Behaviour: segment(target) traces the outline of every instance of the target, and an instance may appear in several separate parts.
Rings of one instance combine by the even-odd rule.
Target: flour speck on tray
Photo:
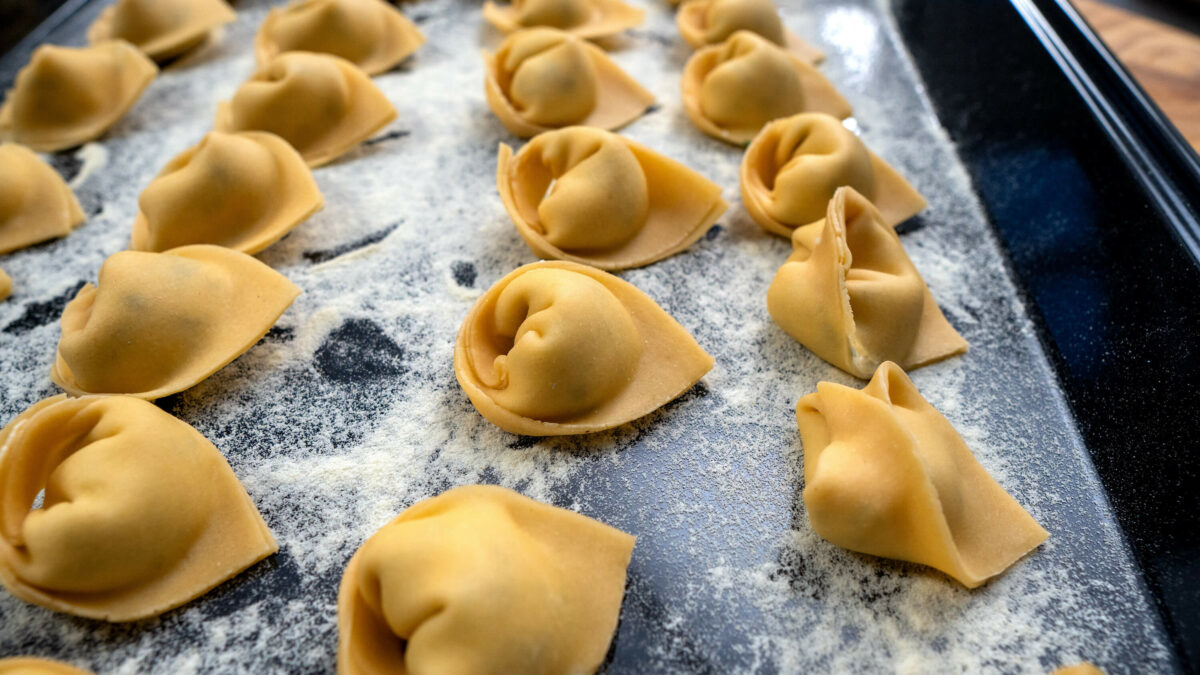
[[[279,541],[280,552],[179,610],[135,625],[110,625],[53,613],[0,592],[0,655],[26,653],[62,658],[104,673],[333,672],[336,652],[336,594],[345,562],[370,534],[413,503],[457,485],[492,482],[596,518],[638,536],[608,673],[988,672],[1041,673],[1086,659],[1113,673],[1169,671],[1173,666],[1157,618],[954,146],[938,124],[882,0],[812,0],[782,3],[785,24],[829,54],[821,68],[855,107],[854,127],[870,148],[902,172],[929,199],[929,208],[900,228],[903,243],[951,323],[972,344],[969,353],[911,373],[922,394],[954,423],[985,468],[1051,533],[1049,541],[992,582],[972,592],[930,569],[848,552],[823,541],[811,530],[802,500],[803,458],[793,413],[796,401],[823,380],[864,385],[817,358],[772,323],[765,308],[766,289],[792,247],[751,222],[738,197],[740,149],[711,139],[690,124],[680,104],[679,77],[690,51],[679,38],[666,0],[631,0],[646,10],[647,22],[612,43],[614,60],[657,96],[658,106],[622,133],[685,164],[721,185],[731,208],[708,234],[678,256],[621,274],[669,311],[717,361],[711,373],[678,400],[628,426],[584,437],[537,439],[504,433],[478,415],[455,380],[451,360],[458,327],[479,294],[516,267],[534,260],[502,207],[494,182],[498,144],[519,146],[485,105],[481,48],[494,49],[501,39],[471,1],[423,0],[402,5],[429,39],[403,67],[373,78],[400,113],[375,139],[314,172],[327,206],[259,257],[304,290],[260,344],[196,387],[158,402],[220,447]],[[210,129],[216,109],[254,69],[252,41],[269,3],[238,0],[238,17],[215,43],[163,70],[131,112],[94,145],[55,163],[71,179],[89,220],[72,235],[4,257],[16,294],[0,306],[0,422],[56,391],[48,379],[64,305],[109,255],[127,247],[140,192],[171,157],[194,144]],[[92,2],[51,35],[54,42],[77,44],[103,2]],[[0,57],[0,82],[24,64],[28,52]]]

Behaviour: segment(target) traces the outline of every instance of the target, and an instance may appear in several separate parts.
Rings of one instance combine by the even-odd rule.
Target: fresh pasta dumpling
[[[485,89],[489,106],[508,130],[518,137],[527,138],[551,129],[574,125],[591,126],[610,130],[624,126],[644,114],[654,100],[654,96],[625,73],[603,50],[574,36],[553,28],[536,28],[519,31],[509,36],[494,55],[485,52],[486,73]]]
[[[852,115],[852,108],[830,82],[813,67],[787,50],[754,33],[744,30],[733,33],[724,43],[700,49],[687,61],[682,78],[682,95],[685,110],[691,120],[700,130],[720,140],[739,145],[750,142],[769,121],[803,112],[823,112],[842,119]]]
[[[198,46],[206,40],[214,29],[235,20],[236,14],[224,0],[119,0],[103,10],[88,30],[88,39],[92,44],[116,38],[130,42],[153,60],[160,62],[176,57]]]
[[[54,152],[96,139],[117,122],[137,101],[158,72],[156,65],[129,43],[117,40],[76,48],[42,45],[35,50],[30,61],[19,73],[0,110],[0,140],[13,141],[42,152]]]
[[[57,611],[116,623],[153,617],[190,601],[279,549],[258,511],[218,449],[193,428],[144,400],[122,396],[86,396],[73,399],[61,394],[33,405],[0,431],[0,528],[0,581],[15,597]],[[40,492],[43,503],[34,507]]]
[[[486,0],[482,9],[485,19],[504,33],[510,33],[525,28],[546,27],[559,29],[585,39],[595,39],[609,37],[641,24],[644,19],[643,11],[619,0],[514,0],[508,4],[498,4],[492,0]]]
[[[198,144],[172,159],[141,194],[130,246],[134,250],[159,252],[190,244],[214,244],[253,254],[274,243],[322,207],[323,200],[310,171],[301,156],[282,138],[266,132],[210,133]]]
[[[215,127],[219,132],[266,131],[280,136],[294,147],[311,167],[320,166],[340,156],[393,120],[397,111],[365,73],[352,63],[336,56],[306,52],[285,52],[264,65],[238,89],[232,100],[219,104]]]
[[[0,658],[0,675],[94,675],[91,671],[84,670],[58,661],[33,657],[11,657],[7,658]]]
[[[0,144],[0,255],[43,241],[68,235],[86,219],[74,194],[56,171],[45,163],[33,152],[18,144]]]
[[[903,370],[893,362],[884,362],[862,391],[831,382],[819,382],[816,392],[803,397],[796,407],[797,423],[804,450],[805,485],[802,496],[812,526],[820,536],[838,546],[863,553],[924,564],[938,569],[972,589],[1007,569],[1048,537],[1048,533],[997,483],[978,462],[952,425],[923,398]]]
[[[615,427],[646,415],[684,393],[712,368],[713,360],[680,324],[635,286],[590,266],[560,260],[526,264],[500,280],[482,295],[463,322],[456,343],[454,365],[456,377],[477,410],[492,423],[509,432],[533,436],[581,434]]]
[[[824,54],[785,28],[773,0],[687,0],[680,7],[676,15],[676,24],[681,35],[690,46],[697,48],[721,43],[737,31],[744,30],[754,33],[790,51],[807,63],[816,63],[824,59]]]
[[[266,64],[282,52],[303,51],[333,54],[354,63],[369,75],[379,74],[391,69],[413,53],[426,41],[414,23],[383,0],[296,0],[282,8],[271,9],[261,26],[255,40],[256,57],[260,64]]]
[[[2,269],[0,269],[0,302],[6,299],[11,295],[12,289],[12,281],[10,276]]]
[[[301,291],[285,277],[251,256],[216,245],[191,245],[160,253],[125,251],[110,256],[100,268],[97,286],[86,284],[64,309],[61,320],[62,333],[50,379],[71,394],[125,394],[152,400],[190,388],[226,365],[256,344]]]
[[[865,144],[836,118],[822,113],[802,113],[768,123],[747,148],[740,169],[741,194],[747,211],[766,231],[787,237],[798,227],[809,224],[823,218],[830,199],[839,187],[848,186],[871,201],[881,214],[885,223],[894,226],[926,208],[926,200],[896,170],[868,149]]]
[[[410,507],[368,539],[348,563],[338,595],[338,670],[341,675],[382,675],[389,672],[416,675],[464,675],[476,673],[575,674],[594,673],[604,659],[617,626],[628,567],[636,538],[586,516],[532,500],[503,487],[475,485],[455,488]]]
[[[1105,675],[1104,671],[1089,662],[1082,662],[1074,665],[1061,667],[1055,670],[1051,675]]]
[[[515,155],[508,145],[501,144],[497,172],[498,191],[518,231],[534,253],[543,258],[569,260],[611,270],[641,266],[678,253],[696,241],[727,208],[720,187],[685,166],[614,133],[587,127],[571,127],[539,134]]]
[[[792,236],[794,251],[777,273],[768,291],[767,304],[770,315],[780,327],[821,358],[855,376],[866,379],[885,361],[894,361],[909,370],[965,352],[969,346],[945,318],[896,235],[869,200],[848,187],[839,188],[828,205],[826,218],[795,230]]]

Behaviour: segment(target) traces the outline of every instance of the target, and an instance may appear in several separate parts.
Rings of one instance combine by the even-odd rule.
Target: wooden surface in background
[[[1200,152],[1200,37],[1094,0],[1073,0],[1074,4],[1147,92],[1194,147]]]

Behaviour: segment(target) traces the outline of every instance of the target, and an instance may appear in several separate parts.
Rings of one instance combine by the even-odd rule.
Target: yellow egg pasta
[[[114,39],[124,40],[131,43],[153,60],[161,62],[177,57],[203,43],[218,26],[234,21],[237,15],[224,0],[119,0],[104,9],[88,29],[87,37],[92,44]]]
[[[332,54],[352,62],[370,76],[388,71],[412,54],[425,42],[425,38],[413,22],[384,0],[295,0],[284,7],[271,9],[256,35],[255,50],[259,65],[268,63],[278,54],[291,51],[302,51]]]
[[[0,581],[15,597],[57,611],[116,623],[153,617],[190,601],[276,551],[278,547],[261,516],[218,449],[193,428],[144,400],[122,396],[85,396],[77,399],[61,395],[38,402],[0,430]],[[35,508],[35,500],[44,489],[43,502]]]
[[[1064,666],[1055,670],[1051,675],[1105,675],[1104,671],[1089,662],[1081,662],[1081,663],[1069,666]]]
[[[997,483],[978,462],[952,425],[922,397],[901,367],[885,361],[862,391],[830,382],[819,382],[816,392],[801,398],[796,409],[798,428],[804,448],[804,503],[812,526],[820,536],[838,546],[863,553],[924,564],[938,569],[970,588],[979,587],[1045,541],[1049,534]]]
[[[822,52],[786,29],[772,0],[688,0],[680,6],[676,15],[677,28],[686,42],[695,49],[722,43],[737,31],[744,30],[754,33],[790,51],[806,63],[815,64],[825,59]]]
[[[789,238],[796,228],[823,219],[829,202],[837,188],[847,185],[871,201],[880,212],[886,224],[894,226],[924,209],[928,205],[919,192],[892,167],[872,152],[835,117],[820,113],[803,113],[768,123],[747,148],[740,167],[740,183],[743,202],[751,217],[767,231]]]
[[[0,302],[6,299],[11,295],[12,289],[12,281],[10,276],[2,269],[0,269]]]
[[[0,675],[94,675],[91,671],[85,670],[57,661],[33,657],[9,657],[0,659]]]
[[[110,256],[101,267],[96,287],[87,283],[64,309],[61,321],[62,335],[50,376],[53,382],[71,394],[125,394],[152,400],[190,388],[238,357],[257,343],[301,291],[287,278],[246,254],[214,245],[191,245],[160,253],[125,251]]]
[[[595,672],[603,662],[617,625],[635,537],[574,512],[541,503],[499,486],[472,485],[453,489],[413,505],[369,538],[351,559],[345,571],[338,596],[338,672],[342,675],[382,675],[389,672],[413,675],[468,675],[478,673],[518,673],[529,675]]]
[[[770,315],[780,327],[821,358],[851,374],[866,379],[885,361],[894,361],[909,370],[965,352],[969,346],[945,318],[894,231],[866,198],[846,186],[837,190],[828,206],[826,218],[795,230],[792,236],[794,251],[777,273],[768,291],[767,304]]]
[[[644,11],[618,0],[515,0],[507,4],[500,4],[492,0],[485,0],[483,11],[484,18],[503,33],[511,33],[525,28],[544,27],[559,29],[585,39],[597,39],[609,37],[639,25],[644,21]]]
[[[509,36],[495,54],[484,53],[486,70],[485,91],[489,107],[511,133],[524,139],[552,129],[575,125],[591,126],[610,130],[619,128],[642,116],[654,101],[654,96],[630,77],[601,49],[567,33],[551,28],[537,28],[519,31]]]
[[[614,133],[587,127],[571,127],[538,135],[514,155],[510,146],[501,143],[497,171],[498,191],[518,231],[534,253],[543,258],[575,261],[609,271],[646,265],[684,250],[698,239],[729,206],[721,197],[721,188],[685,166]]]
[[[266,131],[280,136],[294,147],[312,168],[334,160],[395,119],[397,111],[365,73],[352,63],[336,56],[306,52],[285,52],[264,65],[238,89],[232,100],[219,104],[215,126],[216,131]]]
[[[825,77],[813,67],[787,50],[754,33],[743,30],[736,32],[723,43],[702,48],[692,55],[685,66],[682,81],[682,95],[685,111],[692,122],[703,132],[721,140],[738,145],[749,143],[769,121],[803,112],[823,112],[839,118],[849,117],[852,113],[851,106]]]
[[[85,221],[85,217],[74,194],[56,171],[40,159],[35,153],[17,144],[0,144],[0,255],[47,240],[66,236]]]
[[[141,194],[130,246],[132,250],[160,252],[190,244],[213,244],[253,254],[276,242],[322,207],[323,201],[315,181],[301,156],[283,139],[268,132],[211,132],[198,144],[172,159]]]
[[[505,431],[532,436],[583,434],[615,427],[644,416],[684,393],[712,368],[713,361],[684,328],[644,293],[625,281],[590,266],[564,261],[545,261],[522,266],[496,283],[480,298],[464,320],[457,339],[454,360],[455,375],[478,412]]]
[[[98,138],[121,118],[137,101],[158,72],[156,65],[129,43],[120,40],[99,43],[88,47],[76,48],[42,45],[35,50],[29,63],[21,69],[0,110],[0,140],[12,141],[42,152],[51,152],[73,147]]]

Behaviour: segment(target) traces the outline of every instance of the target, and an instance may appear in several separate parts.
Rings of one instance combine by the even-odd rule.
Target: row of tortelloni
[[[144,400],[126,396],[69,397],[61,395],[34,404],[0,431],[0,581],[16,597],[55,611],[111,622],[138,621],[184,605],[279,550],[268,526],[220,451],[195,429]],[[593,672],[602,663],[617,624],[635,537],[574,512],[544,504],[499,487],[475,485],[456,488],[410,507],[368,539],[347,564],[338,596],[338,670],[343,673]],[[80,673],[78,669],[35,660],[0,662],[0,674],[25,667],[37,672]]]
[[[603,43],[626,30],[641,25],[644,19],[644,11],[618,0],[513,0],[509,5],[486,0],[483,7],[483,17],[496,28],[505,33],[513,33],[524,29],[541,27],[554,28],[578,37]],[[782,47],[790,49],[803,56],[820,58],[820,53],[786,28],[772,0],[685,0],[676,15],[676,24],[680,34],[689,45],[696,49],[722,42],[735,32],[743,30],[755,33]]]
[[[518,30],[507,37],[494,54],[485,52],[485,92],[489,106],[510,133],[523,138],[567,126],[580,125],[615,131],[647,113],[656,98],[615,63],[602,49],[558,28],[542,27]],[[683,106],[689,118],[699,129],[718,139],[741,146],[750,141],[770,120],[805,112],[827,113],[843,119],[851,115],[851,106],[825,77],[810,64],[821,56],[814,48],[799,54],[751,31],[739,30],[720,43],[702,48],[687,61],[682,80]]]
[[[219,450],[192,427],[141,399],[125,396],[59,396],[36,403],[0,431],[0,582],[16,597],[54,610],[105,621],[133,621],[157,615],[187,603],[278,550],[269,528]],[[496,486],[465,486],[414,504],[368,539],[347,563],[338,595],[338,668],[341,673],[593,672],[601,665],[616,628],[635,537],[582,515],[543,504]],[[928,564],[971,588],[986,582],[1045,540],[1047,534],[981,467],[948,421],[926,402],[899,366],[884,363],[862,391],[825,381],[797,404],[797,420],[805,451],[805,503],[814,529],[827,540],[851,550]]]
[[[218,128],[271,130],[292,142],[312,165],[328,162],[390,120],[395,113],[361,75],[385,72],[412,54],[425,40],[415,25],[383,0],[297,0],[268,14],[254,42],[260,69],[238,96],[218,112]],[[79,49],[46,45],[39,47],[17,77],[0,112],[0,138],[15,141],[39,151],[58,151],[95,139],[118,121],[136,102],[158,72],[157,64],[171,60],[205,42],[217,27],[236,18],[224,0],[120,0],[103,11],[87,32],[91,46]],[[320,53],[336,57],[324,66],[312,60],[276,60],[288,52]],[[325,105],[303,101],[312,96]]]
[[[309,169],[338,157],[394,119],[397,111],[365,73],[349,61],[327,54],[288,51],[273,57],[238,90],[232,100],[219,105],[214,132],[171,160],[141,195],[130,246],[134,250],[162,251],[187,244],[212,243],[253,254],[278,240],[322,207],[324,203]],[[38,149],[51,149],[93,138],[124,112],[155,73],[153,65],[128,44],[106,42],[83,50],[43,46],[20,75],[0,115],[0,133]],[[59,177],[33,154],[15,145],[0,145],[0,202],[0,254],[68,233],[85,219],[73,195]],[[305,0],[282,11],[308,8],[315,3],[370,2],[403,19],[380,0]],[[120,65],[142,61],[143,71]],[[26,120],[6,127],[3,120]]]
[[[489,106],[510,132],[524,139],[547,130],[572,125],[586,125],[614,131],[646,113],[655,98],[611,60],[602,49],[583,40],[606,38],[642,22],[642,12],[617,0],[517,0],[504,8],[488,0],[483,11],[485,18],[509,35],[495,54],[485,53],[487,72],[485,86]],[[847,118],[851,107],[813,66],[824,55],[786,29],[772,0],[687,0],[675,15],[678,30],[688,44],[700,50],[687,61],[681,90],[687,115],[706,133],[735,144],[747,143],[768,120],[801,112],[825,112]]]

